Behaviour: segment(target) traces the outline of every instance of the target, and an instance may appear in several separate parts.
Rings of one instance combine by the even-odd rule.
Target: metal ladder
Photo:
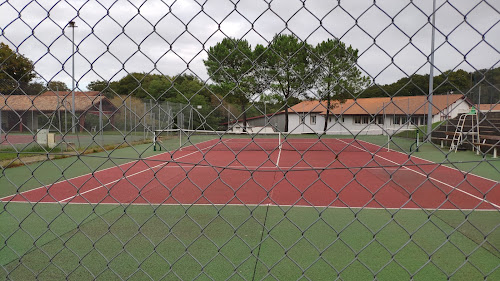
[[[467,133],[470,134],[472,138],[472,143],[479,142],[479,130],[478,123],[479,125],[477,113],[474,109],[470,111],[472,112],[460,115],[455,132],[454,132],[452,141],[450,147],[449,151],[457,151],[458,147],[463,143],[464,139],[464,135],[463,128],[468,116],[471,116],[471,131]],[[473,150],[476,148],[473,144]]]

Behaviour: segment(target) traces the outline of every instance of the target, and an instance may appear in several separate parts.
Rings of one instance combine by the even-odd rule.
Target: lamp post
[[[72,47],[72,108],[72,133],[75,133],[75,128],[76,124],[75,119],[76,115],[75,110],[75,67],[74,58],[75,52],[74,35],[74,31],[77,26],[76,26],[74,21],[70,21],[69,23],[69,27],[72,28],[72,41],[71,39]]]
[[[433,0],[432,24],[431,46],[430,63],[429,85],[428,104],[427,129],[426,139],[429,143],[431,141],[432,125],[432,107],[433,91],[433,81],[434,59],[434,52],[435,46],[434,48],[435,40],[435,22],[436,4],[436,0]]]

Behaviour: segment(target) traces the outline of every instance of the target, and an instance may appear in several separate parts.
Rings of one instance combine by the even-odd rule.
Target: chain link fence
[[[239,1],[219,0],[197,1],[4,1],[0,2],[0,239],[0,278],[7,280],[500,280],[500,164],[497,153],[500,143],[500,4],[496,1]]]

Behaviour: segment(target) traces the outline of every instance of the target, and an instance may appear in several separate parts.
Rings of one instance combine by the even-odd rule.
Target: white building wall
[[[353,135],[375,135],[382,134],[383,132],[383,125],[371,124],[355,123],[355,116],[351,115],[346,115],[344,118],[344,122],[343,124],[345,127],[344,131],[346,131],[346,134]]]
[[[414,129],[416,125],[408,124],[394,124],[393,119],[395,115],[386,115],[384,119],[384,124],[359,124],[355,123],[353,115],[343,115],[336,120],[334,117],[333,122],[329,122],[328,127],[327,134],[336,135],[360,135],[373,134],[377,135],[384,134],[386,130],[391,134],[398,130]],[[314,113],[303,114],[289,112],[289,133],[293,134],[310,133],[323,133],[325,115]],[[445,118],[454,118],[460,114],[469,112],[470,108],[469,104],[463,100],[460,99],[438,114],[434,115],[432,119],[432,123],[441,121]],[[280,114],[279,117],[281,117],[284,123],[284,114]],[[311,116],[315,116],[315,123],[313,117],[312,119]],[[449,117],[445,116],[449,113]],[[421,126],[426,124],[420,124]],[[423,121],[419,120],[420,123]]]
[[[324,122],[324,118],[319,114],[315,113],[305,114],[289,113],[289,132],[293,134],[294,133],[298,134],[301,133],[314,133],[323,131]]]
[[[354,123],[354,117],[350,115],[345,115],[338,118],[332,118],[332,122],[328,122],[327,134],[336,135],[346,135],[369,134],[382,134],[383,130],[383,125],[369,124],[358,124]],[[326,115],[314,114],[313,113],[304,115],[294,113],[289,115],[289,132],[293,134],[308,133],[323,133],[325,116]],[[314,119],[310,116],[315,116],[317,122],[313,123]],[[303,117],[304,122],[300,122]]]
[[[436,122],[441,121],[445,119],[451,119],[456,117],[461,114],[470,112],[470,106],[465,100],[459,99],[454,103],[449,106],[448,109],[443,110],[443,112],[441,112],[441,116],[437,115],[436,114],[433,118],[433,122]],[[449,116],[446,118],[447,113]],[[436,117],[438,117],[437,120],[436,119],[435,121]]]

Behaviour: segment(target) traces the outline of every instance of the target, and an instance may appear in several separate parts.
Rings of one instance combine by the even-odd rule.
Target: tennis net
[[[393,139],[395,133],[401,133],[398,131],[364,130],[356,133],[346,134],[343,132],[330,132],[321,135],[304,133],[297,133],[291,134],[279,132],[242,132],[238,133],[227,131],[194,130],[180,129],[156,130],[153,139],[155,149],[166,150],[175,150],[208,152],[211,151],[231,151],[237,153],[244,151],[260,151],[270,153],[281,150],[302,152],[313,151],[329,151],[338,154],[344,152],[358,152],[373,153],[389,150],[391,142],[395,148]]]

